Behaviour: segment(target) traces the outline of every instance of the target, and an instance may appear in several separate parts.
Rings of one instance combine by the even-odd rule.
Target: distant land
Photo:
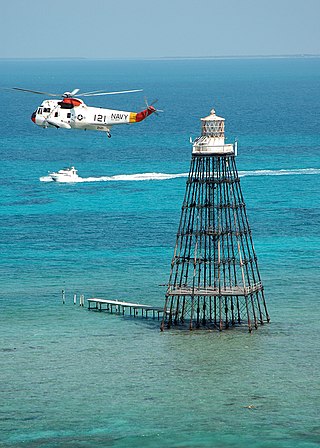
[[[60,60],[58,61],[69,60],[194,60],[217,59],[279,59],[302,58],[320,58],[320,54],[307,54],[294,54],[272,55],[231,55],[209,56],[170,56],[148,57],[93,57],[95,58],[87,57],[24,57],[26,58],[18,57],[6,57],[4,58],[0,57],[0,60],[46,60],[51,61]]]
[[[319,58],[320,54],[285,54],[281,55],[243,55],[209,56],[187,56],[175,57],[171,57],[155,58],[158,59],[271,59],[294,58]]]

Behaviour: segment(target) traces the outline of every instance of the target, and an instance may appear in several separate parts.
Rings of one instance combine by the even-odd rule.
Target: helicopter
[[[101,90],[86,92],[78,94],[79,88],[59,94],[38,91],[16,87],[12,87],[13,91],[14,90],[48,96],[62,99],[46,99],[41,104],[31,115],[31,120],[37,125],[43,128],[57,128],[72,129],[89,130],[105,132],[107,137],[111,138],[111,129],[113,125],[130,124],[140,122],[152,114],[163,111],[157,110],[153,105],[158,101],[156,100],[149,105],[145,98],[146,108],[139,112],[132,112],[87,106],[81,98],[108,95],[124,94],[143,91],[141,89],[127,90],[111,92],[105,92]]]

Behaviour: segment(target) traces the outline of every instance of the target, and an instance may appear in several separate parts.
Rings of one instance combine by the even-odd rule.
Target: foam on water
[[[160,180],[165,180],[183,177],[187,177],[188,173],[173,174],[161,173],[149,173],[124,174],[110,176],[90,177],[84,178],[80,177],[75,180],[64,180],[59,182],[70,183],[96,182],[128,181],[137,181]],[[40,177],[40,181],[45,182],[51,182],[52,178],[49,176]]]
[[[162,180],[169,180],[171,179],[187,177],[189,173],[182,173],[172,174],[168,173],[146,172],[148,173],[123,174],[111,176],[89,177],[85,178],[81,177],[75,180],[63,180],[58,183],[74,183],[97,182],[106,182],[129,181],[139,181]],[[267,170],[239,171],[239,177],[252,176],[271,176],[294,175],[320,175],[320,168],[305,168],[303,169],[291,169]],[[40,181],[45,182],[53,182],[52,178],[49,176],[40,177]]]
[[[320,169],[318,168],[305,168],[303,169],[291,169],[269,170],[261,170],[243,171],[239,171],[239,175],[240,177],[251,176],[272,176],[293,175],[319,175],[320,173]]]

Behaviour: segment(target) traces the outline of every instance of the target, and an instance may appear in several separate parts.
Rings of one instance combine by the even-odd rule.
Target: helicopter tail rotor
[[[148,97],[144,97],[145,103],[148,111],[152,112],[150,113],[155,113],[155,115],[159,116],[159,112],[164,112],[163,110],[157,109],[154,107],[152,106],[158,102],[158,99],[153,100],[149,105],[147,98]]]
[[[159,100],[154,100],[153,102],[149,104],[147,100],[147,98],[145,98],[146,109],[138,113],[132,115],[134,115],[133,121],[135,122],[139,122],[143,120],[149,116],[150,115],[154,113],[158,116],[157,112],[164,112],[161,110],[157,110],[153,105]]]

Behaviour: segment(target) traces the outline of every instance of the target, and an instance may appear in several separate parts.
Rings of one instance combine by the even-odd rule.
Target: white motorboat
[[[48,176],[54,181],[57,182],[78,182],[81,178],[82,177],[78,176],[77,171],[74,166],[70,167],[64,168],[56,172],[49,172]]]

